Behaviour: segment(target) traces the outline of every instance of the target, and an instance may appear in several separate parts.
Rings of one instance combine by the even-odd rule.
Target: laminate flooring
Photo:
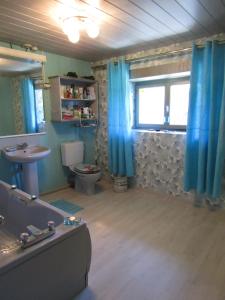
[[[85,208],[76,214],[87,221],[91,236],[93,250],[91,268],[89,275],[89,287],[74,299],[79,300],[221,300],[225,300],[225,209],[213,212],[205,208],[195,208],[190,200],[180,197],[175,197],[150,190],[137,188],[131,189],[124,193],[114,193],[110,184],[102,182],[99,185],[99,191],[96,195],[90,196],[79,194],[71,188],[66,189],[41,197],[47,200],[64,198]]]

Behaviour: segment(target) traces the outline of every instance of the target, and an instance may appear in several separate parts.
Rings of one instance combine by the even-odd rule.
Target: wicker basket
[[[115,192],[119,192],[118,193],[127,191],[127,178],[126,176],[124,177],[114,177],[113,180],[113,189]]]

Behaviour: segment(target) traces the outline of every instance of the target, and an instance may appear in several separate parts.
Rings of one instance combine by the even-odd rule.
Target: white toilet
[[[91,195],[95,193],[95,185],[98,179],[99,180],[101,176],[101,172],[99,167],[95,165],[89,164],[83,164],[84,152],[84,145],[82,141],[76,141],[72,142],[69,142],[61,144],[61,148],[62,162],[63,166],[67,166],[72,171],[75,176],[75,187],[76,191],[85,193]]]

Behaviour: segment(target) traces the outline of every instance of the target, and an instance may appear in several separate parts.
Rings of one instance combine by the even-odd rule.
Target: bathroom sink
[[[24,144],[6,147],[3,151],[5,158],[13,163],[21,163],[22,165],[21,172],[21,176],[23,189],[27,194],[39,196],[38,176],[37,165],[37,161],[44,158],[52,152],[49,148],[39,145],[27,145],[26,143],[22,143]]]
[[[48,148],[43,146],[37,145],[30,145],[26,147],[26,148],[13,151],[9,151],[3,150],[4,152],[5,157],[10,161],[20,163],[32,163],[45,157],[49,154],[51,150]]]

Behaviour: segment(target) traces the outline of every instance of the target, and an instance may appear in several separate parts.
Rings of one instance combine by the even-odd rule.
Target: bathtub
[[[29,200],[30,195],[18,190],[12,190],[10,185],[0,181],[0,213],[5,219],[5,223],[0,225],[0,299],[5,300],[70,300],[88,285],[88,275],[91,259],[91,242],[89,232],[85,222],[81,221],[79,225],[64,225],[64,219],[70,215],[38,199],[34,200]],[[19,241],[21,232],[27,232],[27,226],[32,225],[41,230],[48,228],[48,221],[55,221],[55,233],[51,236],[25,249],[21,249],[21,244]]]

